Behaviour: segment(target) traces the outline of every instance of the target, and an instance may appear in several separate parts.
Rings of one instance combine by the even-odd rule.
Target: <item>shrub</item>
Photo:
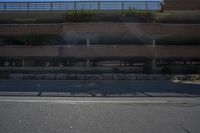
[[[121,12],[121,16],[124,17],[129,18],[134,20],[132,21],[139,22],[153,22],[155,18],[154,19],[154,15],[153,12],[147,11],[140,11],[133,9],[128,9],[130,10],[123,11]]]
[[[93,11],[69,11],[65,13],[65,20],[68,22],[80,22],[91,21],[97,14],[97,12]]]
[[[40,45],[45,44],[43,43],[47,41],[47,38],[43,35],[29,34],[28,35],[24,35],[22,41],[23,39],[24,44],[27,45]]]

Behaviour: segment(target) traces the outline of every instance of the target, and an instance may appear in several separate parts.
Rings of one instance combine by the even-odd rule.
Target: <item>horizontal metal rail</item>
[[[149,10],[156,11],[161,10],[162,2],[158,1],[66,1],[60,2],[56,1],[58,2],[0,2],[0,11],[64,11],[83,10],[106,11],[113,10],[113,11],[120,10],[118,11],[134,9],[135,10]]]

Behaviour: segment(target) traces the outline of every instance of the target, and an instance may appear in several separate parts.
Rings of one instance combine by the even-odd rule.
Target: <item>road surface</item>
[[[188,97],[177,98],[173,97],[167,98],[149,98],[145,97],[125,98],[112,98],[114,97],[106,98],[89,97],[91,98],[82,97],[13,97],[0,96],[0,132],[3,133],[200,133],[200,98]]]

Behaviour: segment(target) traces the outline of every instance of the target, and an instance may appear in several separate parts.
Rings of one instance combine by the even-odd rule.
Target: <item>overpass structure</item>
[[[23,19],[26,19],[29,14],[36,15],[47,12],[47,16],[55,18],[58,16],[62,18],[65,11],[84,10],[107,11],[120,11],[132,9],[157,11],[161,10],[163,1],[157,0],[144,1],[134,0],[129,0],[125,1],[119,0],[102,1],[98,0],[94,1],[86,1],[82,0],[78,1],[77,0],[65,2],[61,1],[57,2],[0,2],[0,17],[8,20],[4,24],[0,24],[0,35],[5,43],[0,46],[0,59],[1,73],[5,70],[14,70],[15,67],[19,68],[30,67],[40,67],[44,69],[48,67],[64,68],[71,67],[85,68],[86,67],[92,69],[96,67],[103,69],[105,66],[109,66],[109,69],[114,69],[118,67],[125,69],[130,68],[133,73],[135,72],[135,67],[140,67],[144,73],[149,66],[155,72],[169,71],[169,69],[174,69],[174,66],[180,69],[185,69],[189,66],[189,72],[200,73],[199,63],[200,65],[200,23],[181,23],[173,22],[169,23],[151,22],[107,22],[76,22],[54,23],[19,23],[12,23],[13,16],[9,17],[5,17],[5,14],[16,12],[14,19],[20,18],[19,14],[23,14]],[[26,35],[44,35],[57,36],[64,40],[64,43],[54,44],[55,40],[49,43],[42,45],[37,44],[37,46],[33,45],[28,46],[24,44],[19,46],[15,44],[7,45],[6,38],[18,38],[23,37]],[[185,10],[190,9],[188,5],[182,8],[177,5],[173,1],[165,0],[165,10],[174,10],[173,4],[179,10]],[[173,41],[172,46],[169,42],[170,38]],[[164,43],[158,42],[164,38]],[[32,36],[33,41],[37,41],[37,37],[36,39]],[[165,11],[163,14],[168,18]],[[137,40],[142,43],[140,45]],[[69,44],[74,41],[76,43]],[[128,39],[129,44],[126,43]],[[200,9],[195,7],[194,9]],[[6,23],[8,21],[10,24]]]

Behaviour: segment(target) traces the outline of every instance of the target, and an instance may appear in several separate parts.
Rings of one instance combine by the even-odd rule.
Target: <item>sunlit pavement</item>
[[[0,132],[3,133],[61,133],[65,132],[70,133],[191,133],[199,133],[200,129],[199,125],[200,121],[200,98],[183,97],[179,98],[172,97],[168,98],[148,97],[137,97],[133,98],[117,97],[102,98],[88,97],[21,97],[14,97],[0,96]]]

